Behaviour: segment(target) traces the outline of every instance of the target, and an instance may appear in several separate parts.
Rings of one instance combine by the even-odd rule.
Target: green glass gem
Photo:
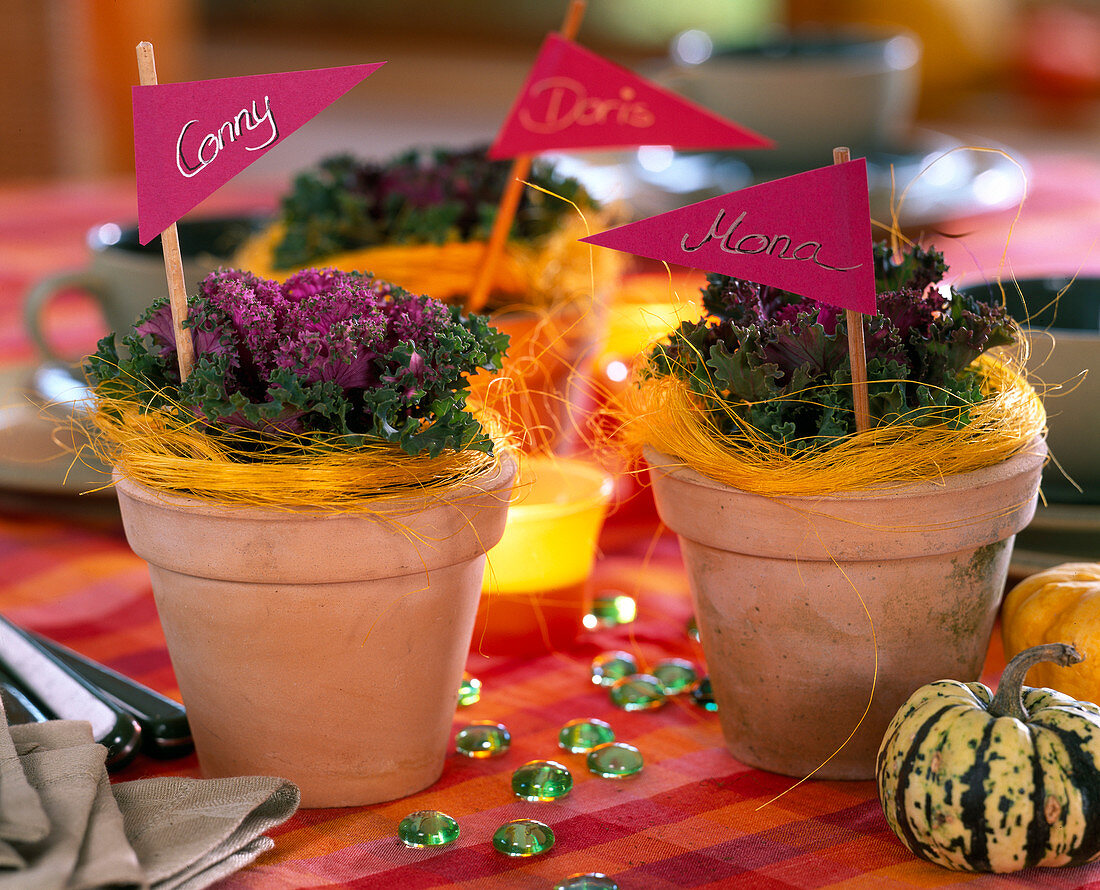
[[[666,695],[676,695],[692,691],[699,683],[699,675],[695,667],[691,662],[684,659],[669,659],[656,664],[653,668],[651,674],[656,677]]]
[[[594,684],[605,686],[610,686],[618,680],[635,674],[638,670],[637,660],[630,653],[622,651],[612,651],[603,653],[594,658],[591,664],[591,677]]]
[[[605,778],[622,778],[638,774],[643,768],[643,757],[636,747],[627,743],[615,742],[598,746],[588,753],[586,760],[588,769],[593,773]]]
[[[637,607],[634,598],[618,590],[605,590],[599,595],[594,597],[590,611],[583,620],[584,626],[590,630],[630,623],[635,620],[637,613]]]
[[[459,707],[467,707],[476,703],[480,699],[482,684],[480,680],[464,671],[462,682],[460,686],[458,703]]]
[[[619,885],[612,879],[603,873],[589,872],[591,873],[575,874],[571,875],[555,885],[554,890],[619,890]]]
[[[512,777],[512,789],[517,796],[528,801],[549,801],[564,797],[571,791],[573,783],[572,775],[567,767],[555,761],[533,760],[516,769]]]
[[[398,836],[407,847],[418,848],[451,844],[458,839],[460,831],[458,824],[451,816],[435,810],[424,810],[412,813],[404,818],[398,826]]]
[[[613,741],[615,737],[612,728],[605,721],[595,718],[583,718],[569,721],[559,732],[559,747],[571,753],[585,753],[598,745]]]
[[[525,857],[539,855],[550,849],[555,841],[554,833],[550,827],[536,820],[518,819],[507,822],[495,831],[492,838],[492,844],[497,851],[512,857]]]
[[[691,700],[698,706],[709,712],[715,712],[719,709],[713,696],[710,677],[703,677],[696,688],[691,693]]]
[[[510,733],[505,725],[489,721],[475,721],[459,731],[455,738],[455,747],[457,752],[471,758],[480,759],[503,755],[509,749],[511,741]]]
[[[646,674],[638,674],[616,680],[609,690],[610,700],[615,706],[628,711],[657,709],[666,703],[666,696],[661,684],[654,676]]]

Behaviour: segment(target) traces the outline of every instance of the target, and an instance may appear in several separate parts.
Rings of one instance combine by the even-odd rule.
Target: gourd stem
[[[1067,666],[1084,661],[1083,657],[1072,644],[1053,643],[1036,646],[1022,651],[1009,661],[1003,673],[996,693],[987,710],[994,717],[1009,716],[1025,722],[1029,718],[1022,699],[1023,682],[1030,668],[1041,662],[1054,662],[1062,666]]]

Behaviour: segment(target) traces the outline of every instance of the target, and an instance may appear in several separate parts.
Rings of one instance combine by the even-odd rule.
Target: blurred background
[[[1100,357],[1100,0],[589,0],[578,42],[776,140],[775,151],[694,153],[653,146],[625,152],[582,153],[555,158],[562,170],[580,177],[596,197],[620,199],[636,218],[831,162],[831,146],[845,144],[868,162],[872,220],[932,242],[947,255],[954,282],[986,289],[994,299],[1028,277],[1026,314],[1058,300],[1057,317],[1036,316],[1034,375],[1047,384],[1052,450],[1083,488],[1080,492],[1053,468],[1045,483],[1053,501],[1031,531],[1034,549],[1094,555],[1100,542],[1100,474],[1095,445],[1100,432],[1100,379],[1083,375]],[[545,34],[560,27],[568,0],[0,0],[0,147],[0,373],[0,404],[16,402],[41,357],[18,321],[31,286],[45,276],[87,264],[91,233],[131,224],[135,215],[130,87],[137,81],[134,46],[143,39],[154,43],[161,83],[385,61],[389,63],[200,205],[195,214],[270,214],[294,173],[338,151],[381,160],[413,145],[467,146],[493,138],[517,95]],[[698,273],[637,288],[632,278],[616,293],[597,369],[606,387],[623,386],[629,360],[693,306]],[[82,293],[63,293],[37,315],[68,361],[87,353],[105,323]],[[0,484],[32,484],[25,457],[49,450],[51,429],[22,405],[9,421],[0,413]],[[37,490],[58,489],[56,459]]]
[[[1,0],[5,27],[0,38],[0,100],[4,109],[0,179],[96,177],[132,171],[132,142],[128,88],[135,80],[134,45],[143,38],[155,43],[160,81],[177,81],[385,60],[392,62],[362,87],[323,113],[311,126],[309,139],[290,140],[260,160],[249,175],[276,175],[315,160],[317,147],[383,156],[415,142],[444,141],[459,144],[490,138],[503,119],[545,32],[559,26],[565,4],[527,0],[155,0]],[[1089,146],[1100,133],[1100,2],[1089,0],[698,0],[686,4],[659,0],[591,0],[580,36],[581,42],[626,66],[657,70],[676,35],[689,29],[706,33],[718,51],[753,45],[790,26],[861,24],[906,29],[922,47],[915,121],[962,139],[997,140],[1025,152],[1033,146]]]
[[[1018,318],[1057,300],[1057,318],[1036,318],[1035,375],[1046,382],[1054,452],[1087,491],[1080,492],[1052,470],[1049,493],[1090,504],[1082,522],[1090,549],[1100,540],[1100,473],[1094,445],[1100,433],[1100,377],[1080,378],[1100,354],[1100,0],[588,0],[579,43],[777,141],[774,151],[687,153],[653,145],[626,152],[579,153],[554,157],[563,172],[578,176],[598,199],[618,199],[636,219],[829,162],[838,143],[867,158],[872,221],[935,243],[945,253],[955,283],[983,287],[1000,300],[996,283],[1034,278]],[[161,83],[376,62],[388,63],[194,210],[195,214],[270,213],[295,173],[336,152],[381,159],[418,144],[464,146],[491,140],[505,119],[546,32],[560,28],[567,0],[0,0],[5,29],[0,30],[0,312],[8,338],[0,348],[19,383],[38,358],[17,317],[26,304],[68,361],[88,352],[103,321],[83,294],[64,293],[37,312],[28,286],[48,275],[87,263],[86,232],[131,224],[134,216],[133,151],[130,88],[136,81],[135,43],[152,41]],[[637,289],[633,278],[617,293],[598,367],[609,385],[622,385],[629,357],[690,309],[697,281],[664,279]],[[24,447],[22,426],[7,437]],[[11,474],[23,482],[25,464]]]

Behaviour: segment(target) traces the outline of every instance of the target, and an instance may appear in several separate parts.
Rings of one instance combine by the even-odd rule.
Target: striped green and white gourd
[[[877,777],[880,800],[889,827],[914,854],[949,869],[1009,873],[1033,866],[1078,865],[1100,857],[1100,707],[1050,690],[1021,686],[1028,668],[1042,660],[1068,665],[1083,660],[1071,645],[1049,644],[1022,651],[1006,668],[995,697],[985,685],[944,680],[921,687],[900,709],[889,726],[878,754]]]

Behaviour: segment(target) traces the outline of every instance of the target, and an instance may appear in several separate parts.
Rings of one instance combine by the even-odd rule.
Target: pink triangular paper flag
[[[862,158],[753,186],[590,236],[580,240],[633,254],[771,285],[842,308],[873,314],[877,312],[866,163]]]
[[[729,121],[556,34],[550,34],[545,40],[532,69],[488,155],[496,159],[556,150],[661,145],[683,148],[767,148],[774,144],[768,139]]]
[[[140,241],[143,245],[385,63],[132,87],[136,173]]]

